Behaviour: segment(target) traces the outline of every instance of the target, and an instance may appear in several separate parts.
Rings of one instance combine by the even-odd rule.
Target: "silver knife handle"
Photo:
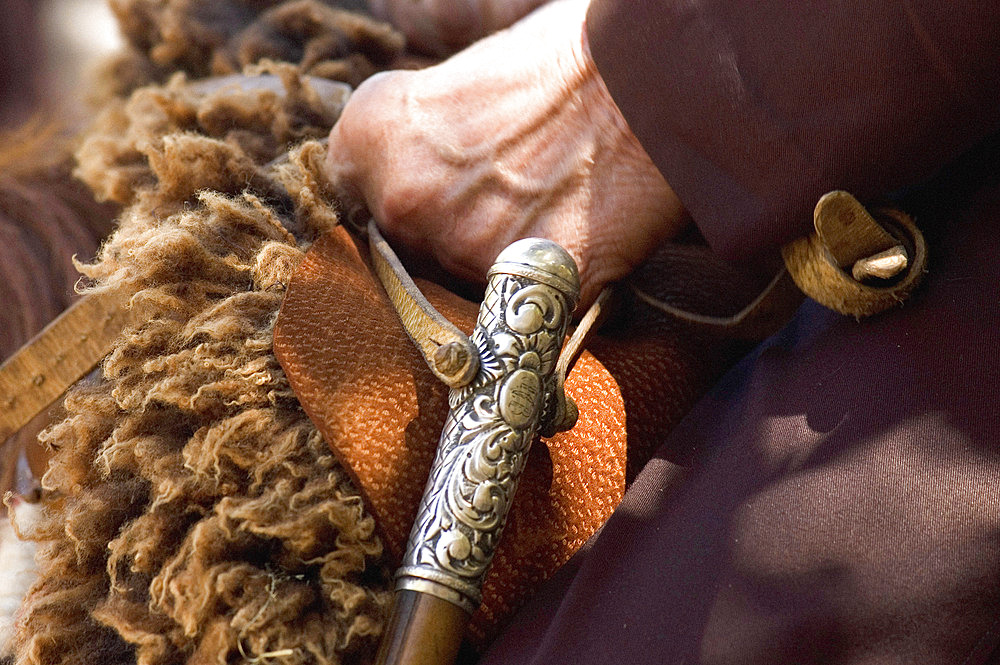
[[[396,583],[396,589],[425,592],[451,602],[472,614],[481,602],[480,589],[498,543],[515,490],[543,412],[553,404],[554,371],[570,318],[579,294],[579,277],[574,260],[558,244],[533,237],[513,243],[499,255],[488,275],[488,284],[472,339],[480,357],[480,372],[470,384],[449,393],[450,409]]]

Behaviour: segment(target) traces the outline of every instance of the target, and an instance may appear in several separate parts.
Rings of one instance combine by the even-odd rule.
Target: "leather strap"
[[[117,291],[92,293],[81,298],[0,366],[0,444],[59,398],[69,387],[91,371],[110,350],[114,342],[126,326],[136,322],[137,315],[127,307],[128,295]]]
[[[550,410],[552,417],[546,422],[542,422],[539,431],[541,436],[550,437],[559,432],[571,430],[579,419],[579,410],[572,398],[566,395],[565,388],[566,377],[583,351],[585,346],[591,335],[610,314],[615,287],[607,286],[601,292],[582,318],[564,345],[557,362],[554,372],[556,382],[552,398],[555,402],[554,408]]]
[[[735,314],[727,316],[713,316],[690,311],[670,304],[651,295],[634,281],[628,283],[629,287],[642,302],[687,325],[704,332],[742,340],[762,340],[775,332],[785,324],[803,300],[803,293],[797,287],[784,267],[772,279],[759,295]]]
[[[892,208],[875,209],[873,216],[853,197],[845,192],[832,192],[819,199],[814,214],[815,234],[793,241],[782,248],[783,259],[790,275],[801,291],[821,304],[839,313],[859,318],[868,317],[899,305],[907,299],[923,278],[927,264],[927,248],[922,234],[908,215]],[[855,277],[871,274],[871,267],[886,259],[899,270],[898,274],[882,273],[887,279],[860,281]]]
[[[420,352],[428,366],[435,376],[451,388],[458,388],[468,384],[474,377],[479,369],[477,352],[470,339],[435,309],[422,294],[378,229],[373,219],[366,226],[373,266],[407,334]]]
[[[367,223],[367,233],[373,266],[407,334],[420,352],[431,372],[451,388],[459,388],[471,382],[478,370],[478,353],[472,341],[428,302],[378,229],[373,219]],[[609,286],[604,289],[582,318],[563,348],[555,368],[556,386],[552,398],[555,402],[550,419],[542,423],[540,430],[543,436],[552,436],[557,432],[572,429],[578,417],[578,408],[564,391],[566,375],[580,354],[591,332],[607,315],[614,287]]]

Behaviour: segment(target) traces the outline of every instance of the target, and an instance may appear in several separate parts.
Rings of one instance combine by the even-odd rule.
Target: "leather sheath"
[[[315,241],[289,286],[274,330],[274,351],[304,409],[359,486],[395,565],[401,558],[435,452],[447,410],[447,386],[434,377],[403,328],[371,266],[367,246],[340,227]],[[735,353],[727,341],[692,340],[648,312],[630,317],[627,305],[621,325],[594,338],[567,378],[566,391],[578,404],[581,417],[575,427],[532,447],[494,562],[483,588],[483,604],[470,623],[470,638],[484,645],[509,616],[604,523],[623,496],[626,483]],[[472,330],[479,307],[436,284],[417,279],[417,285],[433,306],[467,335]],[[742,290],[730,280],[720,280],[734,294]],[[725,289],[705,289],[716,302]]]

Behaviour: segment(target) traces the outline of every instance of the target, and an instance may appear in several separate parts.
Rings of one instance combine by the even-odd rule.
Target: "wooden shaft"
[[[388,626],[376,661],[377,665],[451,665],[456,659],[469,618],[468,613],[453,603],[425,593],[404,589],[396,592]]]

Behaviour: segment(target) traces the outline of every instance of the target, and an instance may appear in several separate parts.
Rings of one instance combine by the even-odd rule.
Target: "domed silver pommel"
[[[521,276],[553,287],[565,294],[573,307],[579,298],[580,284],[579,272],[573,257],[562,247],[553,241],[541,238],[526,238],[512,243],[499,254],[488,273],[488,279],[497,274],[504,274]]]

